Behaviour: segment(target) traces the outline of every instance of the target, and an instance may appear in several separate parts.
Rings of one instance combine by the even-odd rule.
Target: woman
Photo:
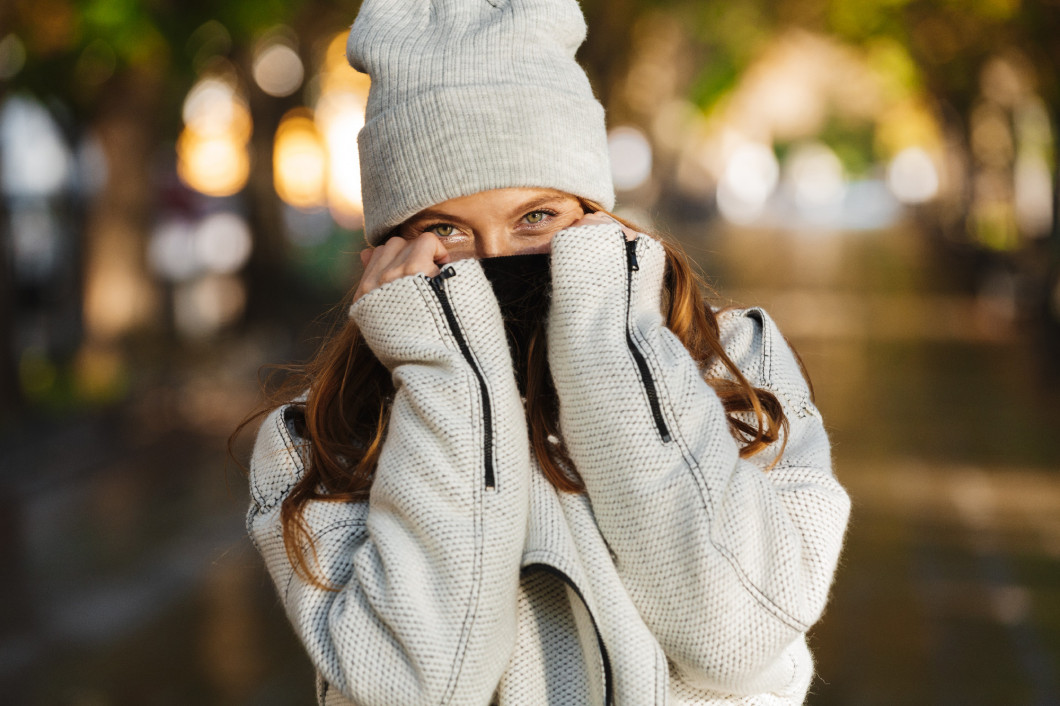
[[[586,31],[575,0],[366,0],[349,36],[350,63],[373,77],[365,127],[359,136],[367,238],[364,273],[351,298],[350,319],[295,380],[299,396],[272,409],[259,430],[251,463],[248,529],[318,674],[318,698],[321,704],[793,704],[802,702],[814,672],[804,636],[826,603],[849,511],[848,498],[831,473],[829,443],[798,361],[768,316],[759,309],[716,313],[703,303],[692,269],[675,247],[608,216],[613,200],[602,111],[573,56]]]

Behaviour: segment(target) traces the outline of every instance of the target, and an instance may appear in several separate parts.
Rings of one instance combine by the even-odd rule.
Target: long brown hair
[[[306,552],[314,547],[301,513],[310,501],[366,501],[386,434],[394,391],[391,375],[370,350],[353,321],[345,318],[325,337],[316,355],[303,365],[273,366],[289,373],[280,389],[270,395],[271,403],[244,419],[229,438],[229,453],[238,434],[249,423],[301,395],[305,396],[297,422],[308,462],[305,473],[282,502],[281,517],[286,552],[299,576],[322,588],[327,588],[313,570]],[[703,296],[710,289],[678,245],[664,236],[654,236],[664,246],[667,266],[664,280],[666,323],[703,370],[719,360],[731,377],[706,378],[726,409],[731,434],[739,441],[741,458],[753,456],[787,435],[788,422],[777,398],[768,391],[753,387],[725,352],[720,341],[717,316]],[[539,324],[527,349],[526,413],[532,449],[547,479],[562,492],[582,492],[585,487],[562,443],[551,443],[548,438],[561,439],[558,428],[558,400],[549,371],[544,326]],[[596,204],[582,201],[585,212],[604,211]],[[352,290],[338,306],[344,312],[352,299]],[[639,232],[639,228],[616,216],[623,225]]]

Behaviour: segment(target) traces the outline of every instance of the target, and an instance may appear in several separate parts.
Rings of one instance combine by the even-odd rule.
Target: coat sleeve
[[[725,318],[732,356],[755,384],[776,393],[791,424],[784,455],[770,472],[763,471],[768,456],[741,459],[720,401],[685,348],[664,323],[660,302],[666,256],[660,243],[643,236],[629,246],[615,225],[573,227],[558,234],[552,243],[553,297],[549,328],[550,364],[560,403],[560,424],[564,441],[585,484],[600,531],[614,552],[617,571],[636,606],[683,680],[700,688],[742,695],[776,690],[791,680],[792,665],[785,653],[820,616],[828,595],[849,513],[849,498],[832,474],[828,438],[791,351],[764,313],[753,311],[734,324]]]
[[[425,276],[406,277],[372,291],[351,307],[351,313],[378,359],[391,370],[396,390],[388,430],[367,503],[309,502],[305,516],[322,578],[338,590],[322,590],[296,576],[283,547],[279,508],[290,487],[303,475],[303,461],[295,449],[300,443],[283,422],[283,407],[264,422],[255,445],[250,474],[252,501],[248,517],[249,532],[264,559],[295,630],[325,682],[361,706],[403,704],[486,704],[514,648],[517,581],[527,518],[529,455],[525,423],[497,304],[478,263],[470,260],[451,265],[439,292]]]

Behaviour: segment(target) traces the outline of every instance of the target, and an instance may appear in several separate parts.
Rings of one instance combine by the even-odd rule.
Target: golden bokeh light
[[[367,96],[370,80],[368,75],[351,69],[346,57],[346,43],[349,31],[342,31],[333,36],[327,45],[323,59],[323,67],[321,73],[321,95],[333,94],[343,92],[359,96]]]
[[[286,203],[301,209],[310,209],[324,206],[326,202],[327,184],[328,156],[323,139],[314,121],[312,112],[304,108],[297,108],[288,112],[282,119],[275,136],[273,155],[274,167],[274,182],[277,193]]]
[[[212,137],[224,135],[244,142],[249,139],[252,128],[252,121],[249,110],[244,100],[230,81],[220,77],[208,77],[199,81],[189,92],[183,104],[182,114],[186,127],[203,136]]]
[[[243,188],[249,175],[250,161],[247,146],[252,130],[252,120],[246,102],[239,93],[233,80],[223,76],[207,76],[196,83],[185,99],[182,110],[185,126],[177,141],[177,172],[182,181],[192,188],[207,195],[219,197],[232,195]]]
[[[231,135],[204,136],[185,127],[177,141],[177,172],[182,181],[195,190],[211,196],[227,196],[238,192],[245,184],[249,175],[250,161],[245,143]]]
[[[332,216],[338,224],[346,228],[355,229],[363,226],[363,209],[361,197],[361,179],[356,136],[365,123],[365,112],[370,82],[368,75],[350,69],[345,53],[347,32],[338,32],[327,43],[322,62],[319,98],[316,103],[315,121],[324,141],[328,157],[326,181],[326,200]]]
[[[928,104],[920,97],[910,97],[889,105],[879,113],[875,137],[875,147],[878,153],[887,158],[893,157],[904,150],[913,147],[918,147],[933,151],[941,151],[942,137],[938,119]]]
[[[346,92],[324,94],[318,105],[316,121],[324,135],[329,156],[327,187],[327,199],[332,215],[339,224],[348,228],[359,228],[362,224],[363,208],[361,194],[361,178],[357,147],[357,134],[364,125],[364,103],[362,98]]]

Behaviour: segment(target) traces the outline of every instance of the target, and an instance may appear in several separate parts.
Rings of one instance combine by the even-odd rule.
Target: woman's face
[[[558,232],[572,225],[585,215],[578,199],[564,192],[542,188],[501,188],[447,200],[421,211],[398,227],[397,234],[410,241],[428,231],[437,236],[453,260],[548,252],[552,237]]]

